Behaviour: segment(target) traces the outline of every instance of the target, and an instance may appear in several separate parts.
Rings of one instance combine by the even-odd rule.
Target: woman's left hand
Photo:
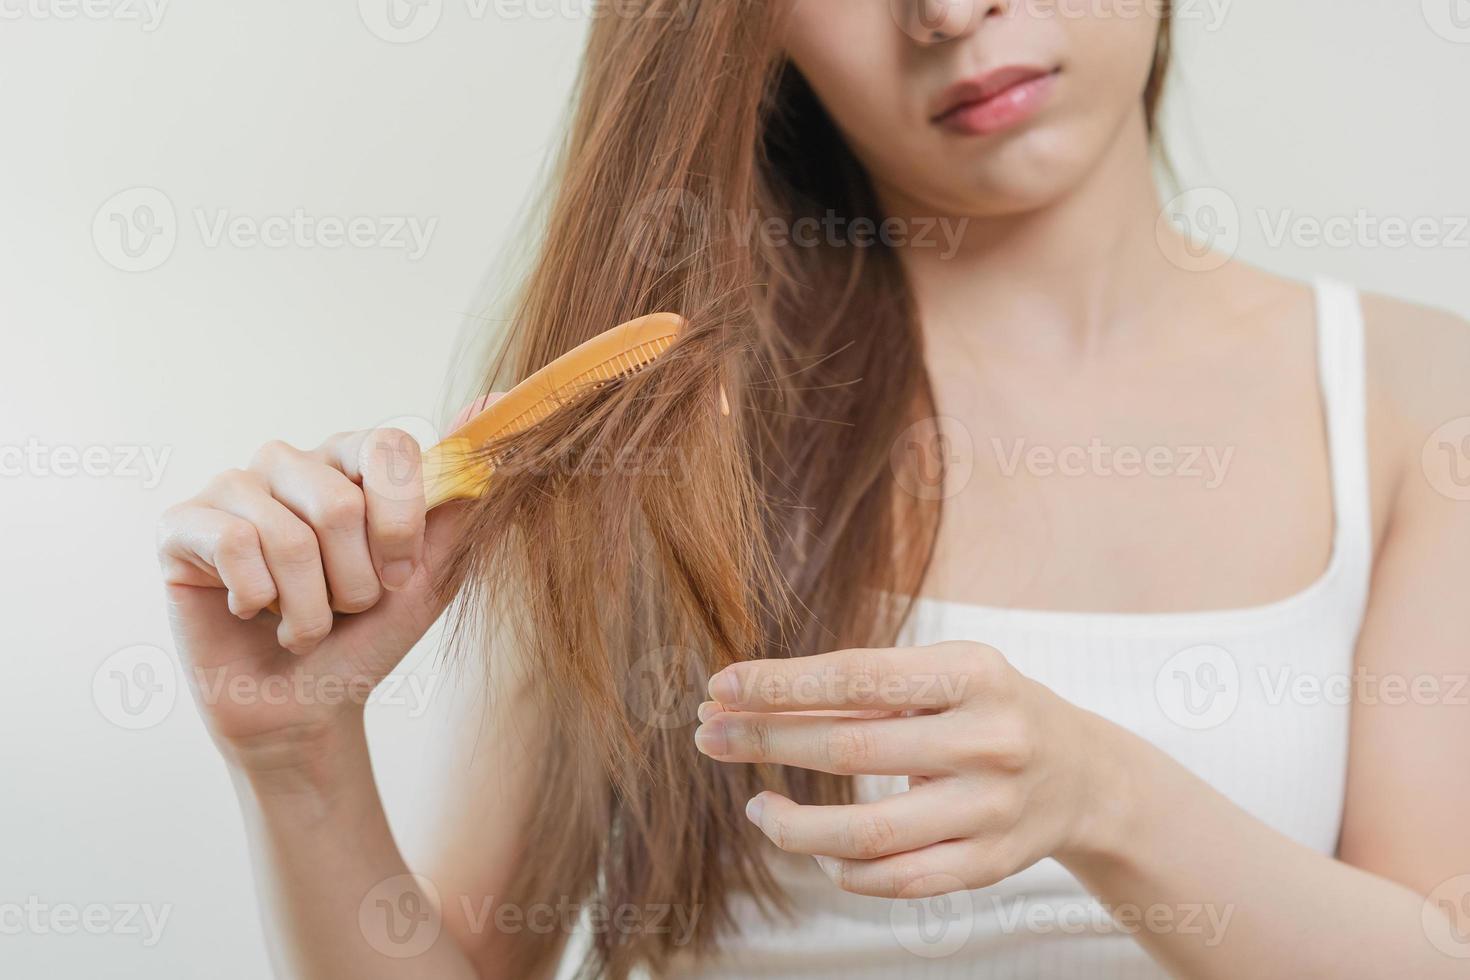
[[[852,893],[893,898],[916,898],[993,884],[1048,856],[1093,855],[1104,851],[1105,830],[1127,794],[1105,784],[1126,768],[1109,755],[1120,730],[1018,673],[997,650],[977,643],[951,642],[916,648],[845,650],[811,657],[739,663],[713,676],[695,737],[699,750],[719,761],[786,765],[829,773],[909,776],[911,789],[874,802],[826,806],[800,805],[774,792],[762,792],[748,803],[746,814],[781,850],[812,855],[837,886]]]

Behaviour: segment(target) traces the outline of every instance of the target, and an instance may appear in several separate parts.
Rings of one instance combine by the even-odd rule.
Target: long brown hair
[[[776,911],[785,904],[767,868],[767,842],[742,816],[743,803],[764,787],[819,804],[849,799],[847,779],[800,770],[722,765],[699,755],[692,743],[693,712],[710,673],[741,659],[799,656],[850,646],[892,645],[906,611],[901,597],[918,593],[940,522],[937,501],[899,489],[905,457],[888,452],[903,432],[935,415],[914,308],[895,252],[883,247],[794,247],[749,234],[750,221],[879,215],[868,179],[806,83],[778,50],[780,0],[651,1],[597,17],[588,42],[573,122],[555,181],[540,254],[521,296],[491,382],[514,381],[611,325],[654,310],[680,311],[691,323],[684,339],[654,367],[591,395],[520,436],[487,450],[501,466],[490,492],[477,503],[444,587],[464,588],[457,608],[466,616],[488,615],[510,632],[549,730],[524,847],[510,891],[514,902],[679,908],[699,915],[692,938],[659,931],[598,930],[583,972],[621,978],[639,964],[660,970],[686,937],[697,955],[728,925],[731,894],[748,891]],[[548,966],[563,936],[526,936],[515,972],[528,976]],[[1151,79],[1146,109],[1152,121],[1159,88]]]

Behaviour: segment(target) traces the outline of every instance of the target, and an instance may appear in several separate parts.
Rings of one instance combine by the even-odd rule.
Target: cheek
[[[836,123],[862,157],[864,147],[876,147],[900,138],[906,121],[905,40],[889,13],[889,0],[797,0],[790,15],[786,44],[787,53]]]
[[[1067,31],[1068,70],[1083,83],[1079,88],[1095,103],[1113,102],[1121,112],[1131,108],[1134,97],[1140,93],[1151,69],[1159,28],[1159,19],[1147,13],[1151,5],[1130,0],[1065,0],[1060,6],[1078,8],[1060,19]]]

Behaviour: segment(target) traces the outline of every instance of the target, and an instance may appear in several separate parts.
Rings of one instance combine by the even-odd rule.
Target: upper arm
[[[1448,878],[1470,872],[1470,726],[1470,462],[1470,325],[1447,315],[1384,301],[1368,302],[1368,342],[1376,493],[1391,488],[1376,504],[1383,525],[1367,611],[1357,650],[1347,796],[1339,855],[1348,862],[1426,893]]]

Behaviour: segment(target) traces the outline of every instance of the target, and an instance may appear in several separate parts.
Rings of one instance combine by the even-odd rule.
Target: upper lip
[[[986,101],[1014,86],[1051,74],[1055,69],[1029,65],[1008,65],[989,70],[956,83],[943,91],[937,100],[931,113],[931,119],[936,121],[964,106]]]

